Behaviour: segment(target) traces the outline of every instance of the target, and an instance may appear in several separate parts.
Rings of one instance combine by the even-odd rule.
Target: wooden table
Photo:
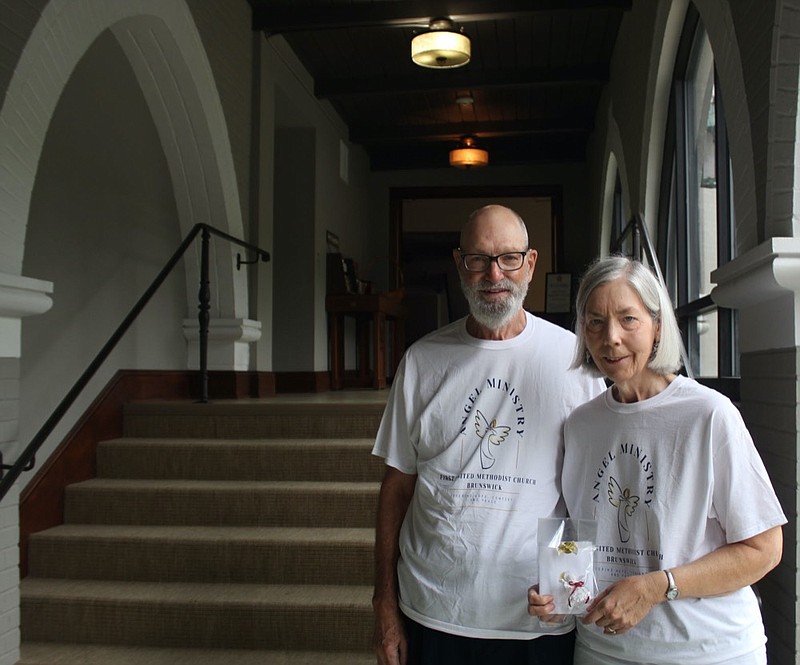
[[[369,328],[371,324],[372,360],[372,386],[376,389],[386,388],[386,336],[387,322],[391,330],[391,360],[393,370],[397,367],[404,351],[405,341],[404,321],[407,316],[407,307],[397,298],[381,293],[378,294],[329,294],[326,298],[326,309],[329,319],[331,386],[332,390],[341,390],[344,385],[344,316],[356,318],[356,343],[358,358],[359,381],[361,385],[370,385],[369,358],[370,341]]]

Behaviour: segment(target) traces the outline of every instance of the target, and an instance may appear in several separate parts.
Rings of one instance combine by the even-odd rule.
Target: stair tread
[[[371,400],[354,402],[348,400],[311,402],[307,401],[273,400],[252,400],[243,399],[221,400],[204,403],[185,401],[130,401],[123,406],[124,415],[144,415],[161,414],[172,416],[189,415],[193,416],[202,415],[229,415],[238,416],[242,415],[287,414],[291,415],[320,414],[371,414],[382,415],[386,407],[388,391],[375,391]]]
[[[371,454],[374,439],[331,439],[283,438],[269,439],[156,437],[121,437],[100,442],[97,449],[97,477],[123,479],[251,480],[343,481],[347,482],[368,481],[379,481],[383,474],[383,461]]]
[[[374,528],[340,527],[268,527],[202,526],[166,526],[63,524],[31,535],[31,541],[48,539],[115,540],[126,539],[164,541],[213,541],[222,540],[228,543],[251,542],[332,543],[341,543],[372,544],[374,540]]]
[[[374,438],[353,438],[343,439],[305,438],[301,439],[281,438],[224,438],[154,437],[134,437],[130,436],[104,440],[98,445],[168,445],[193,447],[210,446],[287,447],[297,448],[301,447],[331,449],[344,448],[366,449],[371,450],[374,445]]]
[[[18,665],[141,665],[145,663],[149,665],[292,665],[373,665],[376,657],[370,653],[348,652],[302,652],[232,649],[185,649],[51,643],[23,642],[21,646],[21,659]]]
[[[211,480],[165,479],[94,478],[69,485],[67,491],[84,489],[113,490],[136,489],[164,489],[233,491],[237,492],[263,490],[273,490],[318,491],[322,489],[341,492],[373,492],[380,488],[380,482],[352,481],[268,480]]]
[[[25,577],[20,584],[22,603],[38,600],[43,601],[57,599],[92,602],[113,602],[124,604],[156,603],[160,606],[185,604],[227,605],[231,606],[246,605],[250,607],[283,607],[287,608],[315,606],[324,607],[370,607],[373,588],[369,586],[313,585],[214,584],[171,582],[167,583],[79,580]]]
[[[365,405],[277,403],[270,409],[236,400],[228,404],[160,403],[126,405],[122,434],[97,443],[97,477],[67,486],[65,504],[67,523],[30,535],[31,569],[19,586],[23,641],[20,665],[217,665],[360,665],[375,662],[371,652],[374,515],[383,461],[370,454],[385,402]]]

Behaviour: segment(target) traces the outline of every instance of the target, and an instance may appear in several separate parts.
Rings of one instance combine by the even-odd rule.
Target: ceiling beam
[[[632,8],[632,0],[400,0],[385,2],[313,7],[298,7],[291,5],[276,5],[268,0],[249,0],[252,9],[253,29],[271,34],[279,34],[287,32],[362,27],[426,27],[432,18],[448,17],[459,23],[520,17],[538,12],[575,11],[590,9],[616,9],[626,12]]]
[[[410,126],[351,126],[349,134],[350,140],[355,143],[373,144],[388,142],[427,141],[454,141],[465,135],[488,138],[495,137],[561,133],[581,133],[588,134],[593,128],[593,122],[581,119],[560,118],[535,121],[487,122],[437,124]]]
[[[416,76],[391,78],[384,77],[364,78],[318,79],[314,85],[314,94],[319,99],[329,99],[355,95],[398,94],[436,90],[457,90],[499,87],[548,87],[570,85],[602,86],[609,82],[609,68],[607,64],[545,69],[535,69],[510,71],[506,70],[473,73],[468,71],[462,75],[458,72],[444,83],[438,72],[420,71]]]

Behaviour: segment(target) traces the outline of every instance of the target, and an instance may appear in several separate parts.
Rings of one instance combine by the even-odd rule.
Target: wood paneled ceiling
[[[448,166],[448,153],[464,135],[475,136],[479,146],[489,151],[491,165],[583,161],[600,96],[608,79],[610,62],[623,14],[631,8],[632,0],[251,0],[254,28],[269,36],[282,34],[314,80],[314,95],[332,104],[349,128],[349,140],[366,148],[373,170],[412,169]],[[425,31],[431,19],[449,17],[471,39],[472,59],[464,68],[433,70],[415,66],[410,57],[410,43],[415,34]],[[467,96],[474,102],[465,106],[456,100]]]

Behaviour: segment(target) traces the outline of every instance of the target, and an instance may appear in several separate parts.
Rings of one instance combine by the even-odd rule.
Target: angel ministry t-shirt
[[[463,318],[421,339],[408,350],[395,377],[374,450],[389,465],[405,473],[418,475],[417,485],[400,534],[399,584],[401,610],[415,621],[438,630],[472,637],[529,639],[542,633],[537,620],[527,614],[527,588],[538,581],[537,519],[564,512],[560,496],[560,476],[563,454],[562,425],[573,408],[601,392],[605,384],[582,370],[568,370],[576,347],[573,334],[527,313],[525,330],[517,337],[500,341],[479,340],[469,335]]]
[[[565,455],[562,479],[564,497],[571,517],[598,520],[594,570],[601,590],[623,577],[671,568],[695,560],[727,544],[750,538],[786,521],[760,457],[737,409],[726,397],[686,377],[678,376],[660,394],[640,402],[624,404],[614,400],[611,389],[572,412],[565,425]],[[716,598],[681,598],[655,606],[640,624],[622,634],[608,637],[597,628],[578,625],[579,639],[595,651],[632,663],[715,663],[753,652],[766,642],[757,600],[750,586]]]

